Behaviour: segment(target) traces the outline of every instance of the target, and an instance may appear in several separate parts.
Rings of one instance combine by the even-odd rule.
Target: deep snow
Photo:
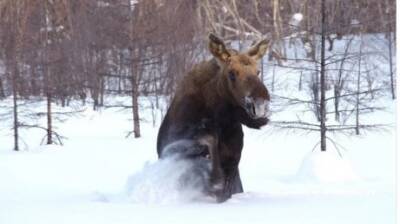
[[[383,133],[370,133],[360,137],[332,136],[348,150],[340,151],[346,159],[340,159],[335,150],[321,156],[317,149],[311,152],[317,140],[318,134],[306,134],[277,131],[269,126],[259,131],[245,128],[245,146],[240,167],[245,193],[236,195],[223,204],[217,204],[210,198],[202,197],[196,189],[179,194],[180,190],[174,187],[167,169],[180,164],[168,162],[162,163],[157,162],[155,146],[159,115],[155,126],[152,125],[149,109],[143,109],[142,139],[124,138],[131,125],[129,111],[121,111],[117,109],[106,109],[98,112],[92,111],[89,107],[78,116],[68,118],[67,122],[57,123],[57,130],[68,138],[63,146],[39,146],[43,133],[38,131],[23,132],[24,140],[29,147],[20,152],[12,152],[12,137],[8,122],[2,123],[0,139],[0,223],[10,224],[29,223],[202,223],[377,223],[394,223],[395,206],[394,201],[394,140],[393,129]],[[383,112],[388,120],[393,119],[393,108],[388,112]],[[35,103],[29,107],[44,108],[44,103]],[[373,116],[383,116],[378,113]],[[347,171],[355,172],[342,174]]]

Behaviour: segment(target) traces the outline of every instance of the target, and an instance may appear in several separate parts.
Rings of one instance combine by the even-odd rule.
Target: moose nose
[[[268,117],[269,113],[269,101],[265,99],[259,98],[255,99],[251,97],[246,97],[245,100],[245,108],[247,112],[251,117],[256,118],[264,118]]]

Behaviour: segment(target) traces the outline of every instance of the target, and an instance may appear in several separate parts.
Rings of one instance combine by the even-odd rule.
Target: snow
[[[294,19],[298,21],[301,21],[303,19],[303,15],[300,13],[295,13],[293,16]]]
[[[139,172],[129,177],[126,187],[126,192],[130,201],[134,202],[150,204],[169,204],[189,202],[191,201],[208,199],[207,197],[203,192],[203,187],[209,178],[209,173],[207,172],[211,167],[208,165],[203,171],[198,163],[193,163],[192,161],[184,160],[172,156],[171,158],[166,158],[151,164],[146,164],[144,168]],[[212,201],[211,197],[207,200]]]
[[[298,177],[303,178],[306,180],[312,180],[320,182],[337,182],[356,181],[361,179],[354,170],[354,169],[351,163],[347,158],[343,158],[336,152],[329,151],[323,152],[316,150],[306,155],[304,161],[303,161],[298,173]]]
[[[124,138],[131,126],[130,111],[123,111],[113,108],[100,111],[92,111],[89,105],[79,116],[71,117],[64,123],[57,123],[57,130],[68,138],[63,146],[39,146],[39,140],[44,133],[32,131],[22,133],[28,148],[20,152],[12,152],[11,130],[4,128],[10,123],[2,123],[0,139],[0,223],[14,224],[25,223],[162,223],[347,223],[390,223],[394,221],[394,137],[392,132],[380,133],[372,133],[360,138],[336,137],[349,150],[341,152],[347,160],[340,159],[335,150],[326,155],[317,151],[311,152],[317,136],[312,134],[306,135],[276,132],[271,128],[256,130],[245,129],[245,146],[240,167],[245,192],[237,195],[223,204],[219,204],[203,195],[196,187],[185,189],[178,186],[176,181],[183,173],[188,164],[171,161],[158,162],[155,147],[156,136],[159,119],[152,125],[149,109],[143,109],[142,139]],[[44,101],[28,106],[45,109]],[[354,174],[343,172],[355,169]],[[389,117],[393,118],[392,112]]]
[[[298,27],[303,18],[303,15],[300,13],[297,13],[293,14],[293,15],[290,21],[289,22],[290,25],[296,27],[297,25]]]

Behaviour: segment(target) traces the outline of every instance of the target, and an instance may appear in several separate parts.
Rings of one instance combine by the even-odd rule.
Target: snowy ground
[[[389,128],[388,132],[369,133],[360,137],[331,136],[347,149],[340,151],[345,158],[340,159],[334,149],[327,155],[311,151],[318,138],[318,134],[309,134],[278,132],[269,126],[260,131],[245,129],[245,140],[243,156],[240,166],[245,192],[237,195],[223,204],[217,204],[209,200],[186,201],[171,194],[154,194],[167,191],[165,177],[151,179],[145,174],[157,175],[157,169],[165,175],[165,167],[157,165],[155,144],[159,120],[153,127],[149,109],[142,111],[145,119],[142,123],[142,139],[124,138],[131,125],[129,112],[110,109],[94,112],[89,107],[78,116],[69,118],[63,122],[56,122],[57,130],[68,138],[63,146],[40,146],[40,140],[44,133],[37,131],[21,131],[26,145],[22,144],[23,152],[12,152],[12,139],[9,120],[0,123],[0,224],[41,223],[97,223],[245,223],[302,223],[306,224],[335,223],[372,223],[394,223],[395,215],[394,182],[394,158],[395,149],[394,128]],[[126,193],[126,182],[131,175],[139,176],[135,184],[145,186],[136,192]],[[394,123],[394,102],[389,111],[374,114],[378,118],[383,118]],[[32,108],[43,108],[44,104],[35,104],[28,106]]]

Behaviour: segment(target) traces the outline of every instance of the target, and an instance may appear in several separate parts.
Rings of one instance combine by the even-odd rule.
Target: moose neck
[[[203,94],[204,101],[206,104],[207,110],[212,117],[213,121],[218,121],[218,123],[230,124],[237,123],[235,118],[237,113],[235,110],[239,109],[236,105],[233,97],[229,90],[227,80],[223,75],[223,68],[219,65],[215,59],[212,60],[207,63],[211,63],[213,68],[212,71],[212,78],[204,85]]]
[[[222,107],[233,107],[235,104],[233,97],[229,91],[228,84],[223,74],[223,69],[214,58],[209,63],[213,64],[212,78],[204,85],[205,91],[203,91],[205,99],[207,103],[207,107],[212,108],[224,106]]]

